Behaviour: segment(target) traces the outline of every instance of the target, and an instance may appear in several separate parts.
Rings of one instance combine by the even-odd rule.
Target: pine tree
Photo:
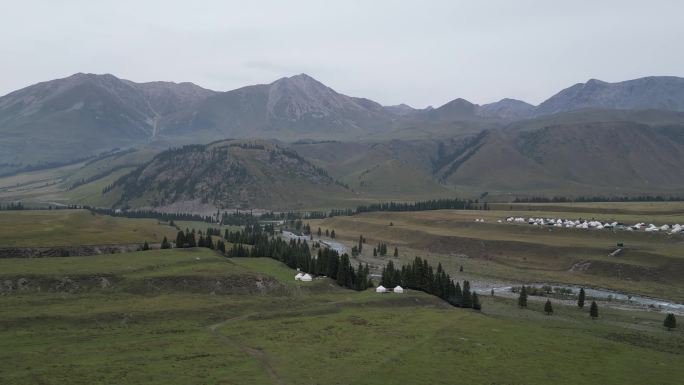
[[[518,304],[520,308],[526,308],[527,306],[527,291],[525,286],[523,285],[521,288],[518,300]]]
[[[585,297],[585,292],[583,288],[581,288],[578,296],[578,300],[577,304],[579,308],[583,308],[584,307]]]
[[[471,294],[469,281],[465,280],[464,280],[463,284],[462,299],[462,306],[468,308],[469,308],[473,307],[472,298],[472,294]]]
[[[394,252],[394,257],[398,257],[398,249],[399,248],[395,247]]]
[[[375,248],[373,248],[373,255],[374,257],[377,256],[377,249]]]
[[[476,293],[474,291],[472,294],[472,308],[475,310],[480,311],[481,309],[481,305],[479,301],[479,299]]]
[[[150,249],[149,245],[147,241],[145,241],[142,247],[142,250],[145,251]]]
[[[322,231],[320,227],[318,227],[317,234],[318,237],[321,237],[322,233]]]
[[[664,327],[665,327],[669,330],[675,329],[676,327],[676,319],[674,314],[672,313],[668,313],[664,321]]]
[[[544,311],[545,311],[547,315],[549,315],[553,314],[553,311],[552,304],[550,300],[547,300],[545,305],[544,307]]]
[[[325,236],[328,237],[329,237],[330,233],[328,229],[326,229],[325,232]]]
[[[463,301],[462,290],[459,282],[457,282],[455,286],[454,296],[453,300],[453,304],[460,307]]]
[[[336,237],[335,230],[333,229],[330,234],[330,236],[332,239],[336,239],[334,238]]]
[[[166,236],[164,236],[164,237],[161,244],[161,249],[167,249],[171,248],[171,246]]]
[[[185,239],[185,235],[183,231],[179,231],[177,234],[176,241],[176,248],[181,248],[185,247],[185,243],[186,243]]]
[[[599,317],[598,307],[595,301],[592,301],[590,308],[590,315],[592,319],[595,319]]]
[[[188,245],[188,247],[193,248],[197,246],[195,236],[195,231],[193,228],[192,232],[188,233],[186,228],[186,241]]]

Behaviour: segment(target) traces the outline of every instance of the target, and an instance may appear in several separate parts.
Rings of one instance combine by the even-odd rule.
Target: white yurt
[[[387,290],[384,286],[380,285],[377,287],[376,288],[376,293],[386,293],[387,291]]]
[[[301,280],[301,279],[303,275],[302,273],[298,273],[295,277],[295,280]]]
[[[307,282],[312,281],[312,277],[311,275],[307,273],[308,274],[303,274],[301,278],[301,281],[305,281]]]
[[[403,293],[404,291],[404,289],[400,286],[396,286],[393,290],[394,293]]]

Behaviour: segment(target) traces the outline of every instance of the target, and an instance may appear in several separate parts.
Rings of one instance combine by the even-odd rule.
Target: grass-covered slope
[[[326,279],[295,283],[294,271],[271,259],[227,259],[202,249],[177,249],[91,257],[0,260],[3,282],[26,278],[25,289],[6,292],[0,298],[0,335],[0,382],[15,384],[45,383],[100,384],[137,383],[162,384],[214,383],[237,384],[399,384],[416,383],[449,384],[460,380],[475,384],[575,384],[579,382],[609,384],[675,383],[684,373],[680,362],[684,333],[662,329],[662,315],[603,309],[596,321],[574,306],[555,305],[555,315],[546,317],[537,303],[522,311],[510,299],[482,297],[483,313],[450,307],[440,300],[419,292],[379,295],[372,291],[358,292],[343,289]]]
[[[170,226],[158,224],[155,219],[137,219],[119,218],[93,214],[85,210],[43,210],[37,211],[28,210],[24,211],[0,211],[0,231],[3,235],[0,239],[0,247],[39,247],[117,244],[152,242],[160,242],[165,235],[170,240],[175,238],[176,230]]]

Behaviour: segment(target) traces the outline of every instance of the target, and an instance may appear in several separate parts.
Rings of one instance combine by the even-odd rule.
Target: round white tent
[[[393,290],[394,293],[403,293],[404,291],[404,289],[400,286],[396,286]]]
[[[302,275],[301,280],[302,281],[304,281],[309,282],[307,281],[312,281],[312,276],[307,273],[307,274]]]
[[[386,293],[387,291],[387,290],[384,286],[380,285],[376,288],[376,293]]]
[[[303,275],[302,273],[298,273],[295,277],[295,280],[301,280],[301,279]]]

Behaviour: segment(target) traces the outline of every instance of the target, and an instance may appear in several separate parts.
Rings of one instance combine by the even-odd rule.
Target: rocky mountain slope
[[[379,104],[367,99],[351,97],[340,94],[305,74],[280,79],[270,84],[250,86],[219,94],[207,99],[195,107],[184,110],[165,121],[165,136],[183,136],[189,133],[203,137],[260,137],[296,140],[303,138],[338,138],[368,134],[376,130],[389,128],[394,117]]]
[[[592,79],[587,82],[574,85],[559,92],[539,105],[534,112],[535,116],[547,115],[560,112],[591,108],[633,110],[649,109],[684,112],[684,78],[669,76],[654,76],[614,83]]]
[[[0,98],[0,163],[13,163],[24,164],[66,161],[121,147],[144,143],[157,135],[161,116],[196,103],[214,93],[190,83],[179,84],[166,82],[136,83],[119,79],[111,75],[96,75],[79,73],[67,78],[40,83],[9,94]]]
[[[220,208],[237,208],[294,209],[302,207],[312,207],[333,200],[339,201],[353,197],[352,193],[328,175],[326,171],[315,166],[294,152],[263,141],[247,141],[227,140],[204,145],[192,145],[165,151],[154,157],[151,161],[115,182],[104,194],[116,196],[118,202],[115,206],[151,207],[161,209],[170,208],[176,211],[184,211]]]

